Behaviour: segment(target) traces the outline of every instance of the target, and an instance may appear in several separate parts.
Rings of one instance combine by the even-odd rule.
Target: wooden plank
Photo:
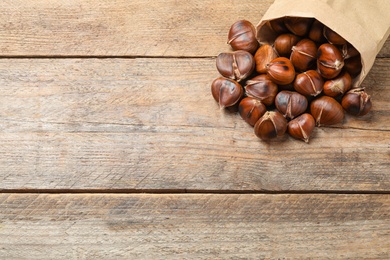
[[[239,19],[246,18],[256,24],[274,0],[258,1],[245,0],[235,4],[229,4],[222,0],[190,1],[158,1],[136,0],[132,1],[122,0],[101,0],[71,1],[53,0],[48,5],[46,0],[40,0],[27,3],[23,1],[6,0],[0,2],[0,55],[62,55],[123,56],[214,56],[223,50],[227,50],[227,35],[230,25]]]
[[[67,132],[84,131],[117,131],[132,126],[172,126],[221,127],[235,127],[236,122],[241,122],[237,116],[221,113],[211,95],[210,86],[213,79],[218,76],[215,66],[215,59],[160,59],[139,58],[135,59],[0,59],[1,88],[0,103],[0,118],[2,125],[0,129],[10,132],[41,131],[63,131]],[[390,95],[390,60],[379,58],[362,85],[372,97],[374,107],[368,115],[360,118],[347,117],[343,127],[357,128],[384,131],[390,130],[390,120],[388,116],[390,109],[389,99]],[[237,119],[232,123],[232,118]]]
[[[245,0],[233,3],[222,0],[167,1],[125,0],[100,0],[71,1],[53,0],[48,5],[46,0],[29,1],[11,0],[2,0],[0,6],[0,56],[7,56],[67,56],[71,55],[96,56],[215,56],[220,52],[228,50],[227,42],[227,33],[231,24],[240,19],[247,19],[256,25],[274,0],[255,1]],[[379,56],[383,57],[390,57],[389,39]]]
[[[204,259],[312,258],[331,259],[389,259],[390,252],[390,195],[234,195],[230,194],[214,195],[89,195],[4,194],[0,196],[1,207],[0,216],[0,258],[5,259],[97,259],[105,258],[126,259],[185,259],[189,258]]]
[[[312,145],[290,141],[277,143],[265,144],[255,138],[250,130],[230,129],[194,129],[190,127],[145,127],[135,130],[131,128],[122,133],[11,133],[0,133],[0,155],[1,189],[71,189],[148,190],[182,190],[259,191],[263,190],[280,191],[288,190],[373,191],[390,191],[389,160],[389,132],[380,132],[339,129],[318,129]]]
[[[238,115],[219,111],[210,94],[210,82],[215,75],[214,59],[36,59],[0,60],[2,94],[0,100],[0,189],[94,189],[157,190],[238,190],[242,191],[263,190],[313,190],[390,191],[389,158],[390,123],[388,115],[390,108],[388,101],[390,95],[388,59],[379,59],[364,84],[373,96],[374,106],[372,112],[361,118],[348,117],[342,128],[317,128],[310,145],[288,138],[283,142],[279,141],[264,143],[254,136],[253,131]]]

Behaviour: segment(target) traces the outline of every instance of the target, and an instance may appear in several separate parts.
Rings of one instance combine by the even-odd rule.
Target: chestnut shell
[[[233,80],[222,77],[219,77],[214,80],[211,85],[211,90],[213,98],[217,101],[221,109],[235,105],[242,97],[244,93],[244,91],[241,85],[237,82]]]
[[[317,126],[324,125],[332,125],[337,124],[342,122],[344,118],[344,112],[342,107],[333,97],[323,96],[314,100],[313,100],[310,106],[310,114],[314,117]]]
[[[257,49],[259,44],[256,38],[256,30],[252,23],[246,20],[240,20],[236,22],[231,26],[231,27],[228,34],[228,44],[230,44],[234,51],[235,50],[244,50],[249,52],[253,54]]]
[[[297,139],[301,139],[307,143],[309,142],[309,139],[315,127],[315,121],[312,115],[308,113],[305,113],[295,118],[288,123],[287,132],[293,137]]]
[[[284,85],[290,84],[294,80],[295,76],[295,70],[293,65],[290,60],[284,57],[278,57],[270,62],[267,66],[267,74],[271,79],[271,80],[277,84]]]
[[[287,126],[287,120],[277,111],[267,111],[256,123],[254,127],[254,131],[256,135],[256,136],[265,141],[270,140],[279,136],[281,136],[286,132]]]

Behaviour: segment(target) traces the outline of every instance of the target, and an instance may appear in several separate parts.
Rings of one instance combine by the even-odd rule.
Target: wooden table
[[[216,77],[215,58],[218,53],[229,49],[226,43],[228,29],[233,22],[244,18],[256,24],[271,4],[273,0],[249,1],[206,0],[202,1],[88,0],[81,1],[45,0],[26,1],[4,0],[0,2],[0,173],[0,259],[250,259],[267,258],[390,259],[390,41],[386,42],[363,85],[372,96],[373,110],[362,118],[346,117],[341,127],[317,128],[309,145],[286,136],[284,141],[262,142],[253,134],[253,130],[236,113],[220,112],[210,93],[210,83]]]

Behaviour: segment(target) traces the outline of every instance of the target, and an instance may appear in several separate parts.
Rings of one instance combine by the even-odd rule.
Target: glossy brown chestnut
[[[240,50],[230,53],[221,53],[217,56],[216,61],[216,65],[217,69],[222,76],[238,81],[238,82],[248,77],[254,70],[255,66],[255,62],[253,56],[249,52]]]
[[[275,51],[272,47],[272,46],[268,44],[263,44],[265,45],[260,46],[258,50],[256,52],[254,56],[254,58],[256,65],[256,71],[259,73],[266,73],[267,69],[266,70],[266,65],[272,61],[274,59],[278,57],[277,53]]]
[[[246,122],[252,126],[254,126],[261,116],[263,116],[267,110],[266,109],[265,105],[259,100],[255,98],[250,97],[246,97],[239,102],[238,110],[240,115]]]
[[[287,121],[283,116],[283,115],[276,111],[267,111],[256,123],[254,127],[254,131],[257,137],[261,139],[266,141],[283,135],[286,131],[287,127]]]
[[[310,29],[308,37],[312,40],[318,43],[323,43],[327,40],[326,39],[323,34],[324,25],[320,22],[317,20],[315,20],[312,25]]]
[[[292,50],[292,47],[296,45],[299,41],[300,39],[301,38],[293,34],[289,33],[290,34],[282,34],[277,37],[274,42],[274,47],[279,56],[285,57],[289,58],[291,54]]]
[[[323,30],[324,37],[328,40],[329,43],[338,45],[342,45],[347,43],[347,41],[341,36],[337,33],[331,29],[325,26]]]
[[[341,96],[348,91],[351,87],[352,80],[348,72],[343,72],[336,77],[336,78],[329,80],[324,83],[323,91],[325,95],[333,97],[337,97]]]
[[[343,108],[351,115],[360,116],[366,115],[370,110],[372,106],[371,99],[371,97],[365,92],[363,88],[356,88],[358,89],[353,89],[346,93],[342,99],[341,103]]]
[[[278,57],[270,62],[266,67],[267,69],[267,74],[271,79],[271,80],[277,84],[284,85],[290,84],[294,80],[295,76],[295,70],[290,60],[284,57]]]
[[[269,106],[273,104],[274,102],[275,97],[278,91],[278,87],[270,78],[270,77],[265,74],[263,74],[255,77],[251,79],[246,82],[247,84],[245,87],[245,89],[247,96],[253,97],[259,99],[264,105]]]
[[[289,122],[287,128],[287,132],[293,137],[297,139],[301,139],[307,143],[309,142],[309,139],[315,127],[315,121],[312,115],[308,113],[305,113],[295,118]]]
[[[242,97],[244,93],[244,91],[241,85],[237,82],[233,80],[222,77],[219,77],[214,80],[211,85],[211,90],[213,98],[219,103],[221,109],[235,105]]]
[[[294,82],[294,89],[301,94],[308,97],[309,96],[316,96],[321,93],[323,89],[324,81],[321,76],[317,71],[313,70],[308,70],[308,71],[298,74]]]
[[[291,54],[290,59],[296,70],[301,72],[306,71],[313,68],[316,64],[317,50],[317,46],[314,41],[313,41],[309,39],[304,39],[300,41],[296,44],[296,45],[292,47],[292,51]]]
[[[310,114],[314,117],[317,126],[326,125],[332,125],[337,124],[342,122],[344,117],[344,112],[342,107],[334,98],[327,96],[323,96],[316,99],[311,102],[310,109]]]
[[[337,77],[344,65],[344,60],[340,51],[337,47],[331,44],[327,43],[321,45],[318,49],[317,54],[317,68],[323,78],[327,79],[331,79]]]
[[[273,31],[277,34],[282,34],[288,32],[288,30],[284,23],[284,18],[280,18],[278,19],[270,20],[266,22],[266,26],[267,26]]]
[[[356,77],[360,74],[362,70],[362,66],[361,57],[360,55],[346,59],[344,62],[345,66],[344,64],[345,69],[350,75],[352,79]]]
[[[289,31],[296,35],[301,36],[302,36],[306,35],[309,31],[311,26],[314,21],[314,19],[313,18],[293,17],[285,17],[284,21],[285,25]]]
[[[306,97],[296,92],[290,91],[281,91],[276,95],[275,100],[275,105],[279,112],[284,115],[287,119],[292,119],[306,111],[308,104]]]
[[[342,55],[344,59],[344,60],[353,57],[360,55],[359,51],[350,44],[348,43],[346,44],[345,44],[340,47],[341,49]]]
[[[256,38],[256,33],[255,28],[252,23],[246,20],[240,20],[236,22],[231,26],[231,27],[228,34],[228,44],[230,44],[234,51],[235,50],[244,50],[254,54],[258,47],[258,42]]]

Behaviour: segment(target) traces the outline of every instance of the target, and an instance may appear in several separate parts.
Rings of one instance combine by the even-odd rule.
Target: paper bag
[[[390,0],[276,0],[270,7],[256,27],[257,33],[257,38],[260,43],[273,43],[277,35],[273,34],[265,24],[267,21],[287,16],[306,17],[316,19],[339,34],[351,44],[360,52],[362,61],[362,71],[354,85],[359,86],[373,65],[376,57],[389,35],[390,31]]]

